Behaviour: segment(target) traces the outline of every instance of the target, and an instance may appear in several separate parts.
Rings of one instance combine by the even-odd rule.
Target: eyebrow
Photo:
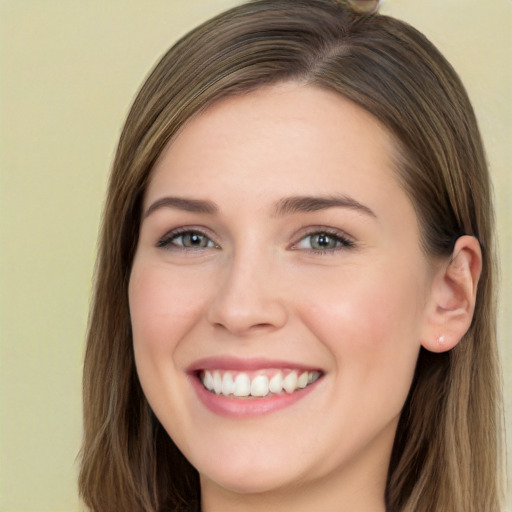
[[[375,218],[378,216],[368,207],[348,196],[342,195],[331,195],[327,196],[295,196],[281,199],[274,204],[274,216],[281,216],[290,215],[296,213],[302,213],[313,212],[326,209],[338,207],[356,210]],[[219,212],[219,208],[213,201],[169,196],[159,199],[151,204],[145,213],[144,218],[148,217],[154,211],[164,207],[196,213],[208,214],[213,215]]]
[[[148,217],[152,212],[163,207],[187,211],[190,212],[208,214],[212,215],[218,213],[218,207],[211,201],[177,197],[164,197],[151,204],[145,213],[144,218]]]
[[[353,209],[361,212],[375,218],[378,216],[368,207],[362,204],[356,200],[348,196],[342,195],[330,195],[328,196],[299,196],[284,198],[278,201],[275,206],[275,215],[280,216],[288,215],[293,213],[312,212],[337,207]]]

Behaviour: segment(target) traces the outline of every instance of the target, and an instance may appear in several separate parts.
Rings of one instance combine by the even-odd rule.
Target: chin
[[[291,487],[300,483],[303,479],[296,474],[286,473],[291,468],[284,468],[282,464],[278,467],[269,467],[268,463],[263,463],[256,466],[247,464],[231,465],[226,464],[221,471],[213,471],[208,474],[200,474],[202,487],[210,482],[219,487],[229,492],[242,495],[266,494]]]

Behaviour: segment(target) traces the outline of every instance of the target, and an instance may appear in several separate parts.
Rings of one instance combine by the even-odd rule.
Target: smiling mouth
[[[286,370],[265,369],[251,372],[239,372],[220,370],[204,370],[199,373],[199,378],[204,388],[216,395],[234,398],[260,398],[286,394],[291,394],[306,388],[318,380],[322,375],[320,371],[314,370],[299,371],[295,370]]]

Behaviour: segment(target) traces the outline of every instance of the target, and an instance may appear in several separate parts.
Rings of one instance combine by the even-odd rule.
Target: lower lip
[[[234,398],[216,394],[207,390],[203,385],[196,374],[190,376],[194,389],[200,400],[209,410],[218,415],[237,418],[248,417],[253,417],[268,414],[290,406],[296,403],[307,396],[316,386],[321,379],[318,380],[304,388],[291,393],[285,393],[259,398]]]

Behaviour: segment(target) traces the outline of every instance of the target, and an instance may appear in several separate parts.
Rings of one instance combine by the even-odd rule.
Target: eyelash
[[[205,249],[218,249],[221,247],[213,241],[209,236],[199,229],[193,229],[185,227],[175,229],[168,233],[157,242],[156,246],[159,248],[181,251],[201,251]],[[335,230],[318,227],[310,230],[308,233],[302,235],[298,241],[291,245],[290,250],[302,250],[299,246],[302,242],[309,238],[311,243],[311,239],[315,236],[325,236],[336,244],[334,247],[326,249],[302,248],[304,250],[313,254],[331,254],[354,247],[354,242],[345,235]],[[175,243],[175,240],[186,235],[196,235],[207,240],[207,246],[191,247],[187,247],[182,244]]]
[[[316,236],[324,235],[330,239],[336,244],[335,247],[328,249],[323,249],[305,248],[303,249],[313,254],[317,254],[321,255],[328,254],[336,254],[338,251],[350,249],[354,247],[354,241],[347,237],[345,234],[335,230],[319,227],[315,227],[305,234],[295,243],[291,247],[292,250],[299,250],[301,249],[297,246],[306,239],[310,239]]]
[[[168,233],[157,242],[156,246],[159,248],[182,251],[196,251],[214,248],[216,249],[220,247],[211,240],[210,236],[198,229],[193,229],[184,227],[182,228],[178,228]],[[212,242],[213,246],[199,247],[186,247],[175,242],[179,237],[183,237],[185,235],[196,235],[208,240],[207,244]]]

